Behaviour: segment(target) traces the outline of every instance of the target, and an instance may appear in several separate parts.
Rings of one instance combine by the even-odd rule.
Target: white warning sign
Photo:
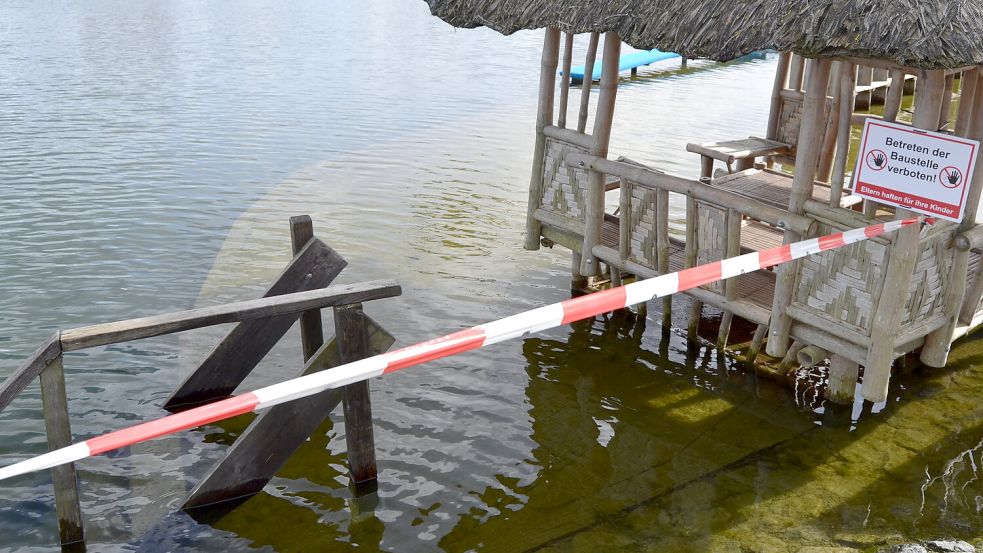
[[[962,219],[966,196],[980,145],[979,141],[914,128],[905,125],[883,121],[867,119],[864,125],[855,173],[854,194],[882,203],[902,207],[921,213],[957,222]]]

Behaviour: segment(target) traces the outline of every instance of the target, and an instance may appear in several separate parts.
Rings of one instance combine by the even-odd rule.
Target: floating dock
[[[674,58],[681,57],[679,53],[665,52],[656,49],[636,52],[624,55],[619,58],[619,72],[630,70],[634,70],[639,67],[649,65],[656,62]],[[571,68],[570,73],[571,79],[574,84],[582,83],[586,70],[585,65],[580,65]],[[592,81],[597,81],[601,78],[602,70],[602,63],[593,64],[592,75]]]

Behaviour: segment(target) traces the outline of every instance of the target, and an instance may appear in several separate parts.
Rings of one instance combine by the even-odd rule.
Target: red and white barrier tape
[[[679,292],[878,236],[920,222],[921,217],[893,221],[820,237],[734,257],[552,304],[404,348],[290,380],[155,420],[112,432],[11,465],[0,469],[0,480],[68,463],[162,436],[279,404],[430,361],[569,323]]]

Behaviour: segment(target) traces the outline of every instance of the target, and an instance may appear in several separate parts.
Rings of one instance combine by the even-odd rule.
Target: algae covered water
[[[366,304],[366,310],[404,345],[568,297],[569,261],[561,252],[521,250],[542,34],[525,32],[507,38],[486,30],[456,31],[430,16],[423,1],[314,2],[15,2],[0,5],[0,378],[5,378],[52,330],[258,296],[289,258],[288,217],[310,213],[317,234],[350,261],[339,283],[390,277],[403,284],[403,297]],[[625,311],[417,368],[371,382],[380,477],[377,496],[353,501],[346,476],[343,427],[337,413],[298,452],[262,493],[224,516],[193,518],[176,510],[183,498],[248,423],[249,416],[84,461],[78,467],[90,551],[342,551],[347,549],[434,551],[704,551],[874,550],[886,543],[950,535],[972,541],[983,534],[981,363],[979,342],[971,339],[957,348],[950,368],[897,378],[887,404],[825,410],[809,377],[791,391],[746,374],[709,347],[690,352],[676,333],[664,337],[654,310],[646,322]],[[698,157],[685,152],[685,143],[760,134],[766,122],[774,56],[722,65],[697,62],[681,73],[670,60],[621,87],[611,151],[685,177],[699,174]],[[218,328],[74,353],[65,357],[73,429],[78,439],[159,416],[164,399],[228,329]],[[0,486],[0,551],[49,551],[57,548],[50,476],[39,472]],[[39,392],[34,386],[0,416],[0,463],[45,451]],[[300,362],[300,337],[292,332],[243,386],[243,390],[293,377]],[[679,301],[676,326],[683,326],[684,304]]]

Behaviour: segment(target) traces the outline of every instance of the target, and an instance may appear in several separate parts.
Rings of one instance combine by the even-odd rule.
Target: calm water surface
[[[525,252],[521,248],[542,34],[454,30],[432,17],[419,0],[194,2],[96,1],[82,3],[14,0],[0,5],[0,374],[4,378],[54,329],[256,297],[289,259],[288,217],[308,213],[319,235],[350,260],[341,282],[391,277],[403,284],[404,296],[368,304],[366,310],[405,344],[568,297],[568,259],[561,251]],[[869,549],[890,541],[950,535],[971,539],[980,535],[983,488],[977,479],[983,433],[981,354],[973,341],[959,349],[953,369],[898,379],[888,404],[825,412],[807,378],[791,392],[738,371],[709,350],[688,353],[678,335],[663,336],[658,324],[623,312],[372,381],[380,475],[378,497],[354,501],[347,487],[343,427],[335,414],[287,464],[264,492],[224,517],[200,521],[176,511],[184,496],[249,422],[245,417],[82,462],[79,466],[90,551],[514,550],[797,551],[809,545]],[[684,151],[685,142],[763,133],[774,58],[719,65],[696,62],[684,73],[669,61],[621,87],[612,151],[681,175],[698,175],[698,159]],[[65,358],[73,429],[78,440],[160,415],[162,401],[228,329],[219,328],[73,353]],[[0,551],[51,551],[57,538],[49,474],[40,473],[5,482],[0,491]],[[0,462],[6,464],[46,450],[36,385],[0,415]],[[292,377],[300,363],[299,337],[292,332],[245,383],[243,390]]]

